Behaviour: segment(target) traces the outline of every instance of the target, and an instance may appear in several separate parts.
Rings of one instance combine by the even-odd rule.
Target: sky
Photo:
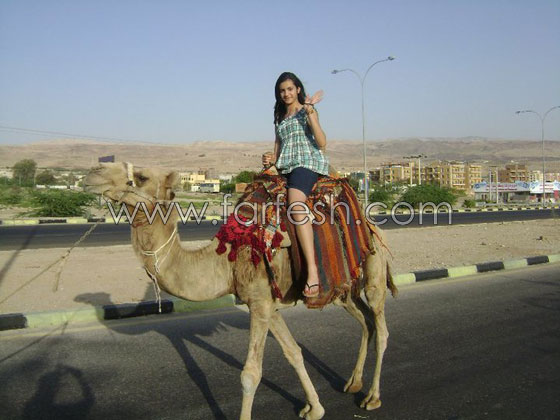
[[[358,77],[348,71],[332,75],[331,70],[350,68],[363,75],[371,64],[392,54],[397,59],[377,64],[370,70],[364,84],[366,139],[377,140],[413,137],[480,137],[541,140],[541,122],[535,114],[515,115],[516,110],[531,109],[542,114],[560,103],[560,1],[554,0],[341,1],[289,0],[282,1],[100,0],[0,0],[0,144],[20,144],[63,137],[59,135],[22,132],[12,128],[66,133],[143,142],[178,144],[199,141],[273,141],[274,83],[281,72],[290,70],[301,78],[309,94],[322,88],[325,97],[317,108],[328,140],[362,140],[361,87]],[[549,113],[545,125],[546,139],[560,140],[560,108]]]

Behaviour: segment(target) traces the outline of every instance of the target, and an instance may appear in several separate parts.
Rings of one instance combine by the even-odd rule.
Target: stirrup
[[[320,285],[319,283],[311,285],[309,285],[306,281],[305,287],[302,295],[308,298],[313,298],[319,296],[320,292]],[[310,291],[314,288],[317,288],[317,292],[315,293],[310,293],[306,294],[305,292],[306,288],[309,292]]]

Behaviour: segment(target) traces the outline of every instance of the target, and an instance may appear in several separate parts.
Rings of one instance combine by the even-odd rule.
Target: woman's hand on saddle
[[[274,164],[273,159],[274,155],[273,152],[268,151],[270,152],[265,152],[262,156],[262,165],[266,167],[268,167]]]

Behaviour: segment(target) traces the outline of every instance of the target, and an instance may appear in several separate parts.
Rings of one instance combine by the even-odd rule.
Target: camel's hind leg
[[[388,282],[392,285],[390,281],[390,274],[386,259],[381,252],[369,257],[366,262],[366,278],[365,293],[368,304],[373,312],[376,332],[376,359],[374,376],[372,385],[367,395],[360,405],[368,410],[372,410],[381,406],[380,395],[380,379],[383,356],[386,348],[389,335],[385,319],[384,308],[387,291]]]
[[[342,305],[346,311],[356,319],[360,324],[362,328],[362,331],[360,347],[356,364],[351,376],[345,385],[344,392],[353,393],[359,392],[362,388],[363,384],[362,380],[363,370],[367,354],[369,343],[374,333],[373,319],[369,308],[360,297],[354,298],[353,299],[349,293],[347,300]]]
[[[270,322],[270,329],[281,346],[285,357],[294,368],[303,386],[307,402],[305,407],[301,410],[299,416],[308,420],[317,420],[322,418],[325,412],[319,401],[318,395],[313,385],[305,368],[301,349],[293,337],[286,324],[279,312],[275,312],[272,316]]]

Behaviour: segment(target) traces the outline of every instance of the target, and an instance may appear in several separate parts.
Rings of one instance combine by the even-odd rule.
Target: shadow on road
[[[241,330],[249,330],[249,321],[248,317],[231,316],[227,317],[220,317],[220,321],[213,316],[209,316],[202,322],[192,323],[180,330],[170,331],[168,327],[158,323],[139,326],[134,328],[122,327],[112,327],[110,322],[105,325],[120,334],[139,335],[151,332],[156,332],[166,337],[182,359],[189,378],[197,386],[212,412],[214,418],[223,420],[226,416],[213,394],[208,382],[206,374],[189,351],[189,347],[194,346],[205,351],[226,364],[237,369],[241,372],[245,363],[225,351],[204,340],[203,337],[209,337],[218,332],[225,331],[229,327]],[[282,388],[271,381],[263,377],[261,381],[261,385],[269,388],[294,405],[294,412],[298,412],[305,403],[288,391]],[[107,293],[97,293],[93,294],[83,294],[76,297],[76,301],[88,303],[95,302],[103,302],[108,305],[114,304]],[[147,287],[143,301],[155,300],[153,288]],[[306,350],[307,357],[320,365],[320,360]],[[241,391],[241,385],[240,380],[232,385]],[[248,342],[248,333],[247,340],[239,345],[246,347]],[[241,392],[239,394],[241,401]]]
[[[0,284],[6,275],[17,258],[21,251],[27,249],[28,246],[37,232],[38,226],[34,226],[26,237],[24,241],[20,247],[16,250],[13,253],[0,270]]]
[[[86,418],[88,414],[95,402],[95,398],[92,390],[80,370],[63,364],[58,364],[54,370],[41,376],[38,382],[37,388],[33,397],[26,405],[24,409],[22,418],[26,420],[43,419],[47,418],[56,419],[71,419]]]

